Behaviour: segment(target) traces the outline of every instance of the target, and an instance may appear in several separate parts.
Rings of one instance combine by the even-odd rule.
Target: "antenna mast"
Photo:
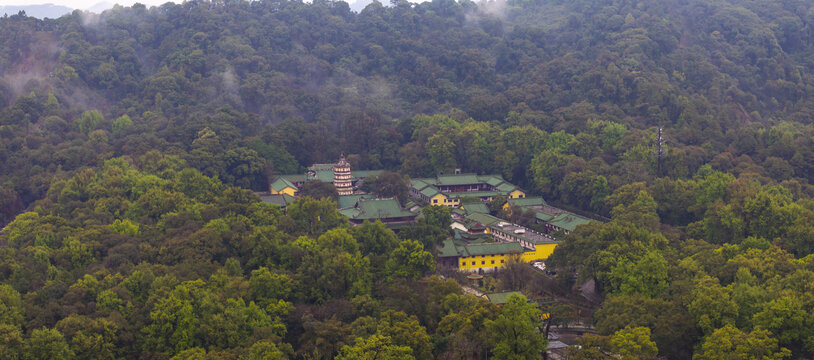
[[[662,136],[662,132],[663,128],[659,127],[658,131],[657,148],[657,177],[662,177],[662,167],[663,151],[663,147],[664,141]]]

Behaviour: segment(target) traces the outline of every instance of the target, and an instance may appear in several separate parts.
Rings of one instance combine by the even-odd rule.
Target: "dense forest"
[[[0,358],[297,359],[333,358],[368,359],[372,351],[387,359],[537,358],[546,340],[535,336],[539,310],[520,300],[498,307],[464,294],[454,280],[433,276],[435,247],[446,237],[448,223],[431,216],[396,234],[379,223],[350,227],[331,201],[302,197],[284,211],[259,201],[252,191],[264,191],[274,174],[301,173],[310,164],[332,162],[344,152],[354,169],[385,169],[420,178],[454,170],[497,174],[563,208],[601,215],[611,222],[583,226],[566,237],[547,263],[580,282],[593,279],[604,301],[592,317],[600,336],[588,336],[570,358],[633,357],[775,359],[814,357],[814,40],[814,5],[807,1],[701,0],[518,0],[373,3],[357,14],[343,1],[223,0],[114,8],[99,15],[77,11],[57,19],[40,20],[21,14],[0,18],[0,352]],[[496,275],[498,290],[532,287],[511,277],[512,270]],[[560,320],[571,316],[573,308],[542,309]],[[656,157],[659,128],[664,138],[662,158]],[[562,288],[575,280],[560,275]]]

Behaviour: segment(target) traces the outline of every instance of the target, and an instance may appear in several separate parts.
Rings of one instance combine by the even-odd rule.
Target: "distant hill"
[[[91,12],[97,13],[101,13],[106,10],[110,9],[116,4],[114,3],[105,1],[103,2],[99,2],[92,6],[85,9]]]
[[[0,14],[14,15],[19,13],[20,11],[24,11],[27,16],[39,18],[58,18],[64,15],[71,13],[73,9],[65,6],[50,4],[38,4],[34,5],[14,5],[0,6]]]

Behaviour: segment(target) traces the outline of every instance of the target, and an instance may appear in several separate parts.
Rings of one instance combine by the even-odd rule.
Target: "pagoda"
[[[345,159],[344,155],[341,155],[338,163],[334,165],[334,175],[333,184],[337,191],[339,196],[346,195],[353,195],[352,175],[351,174],[350,164]]]

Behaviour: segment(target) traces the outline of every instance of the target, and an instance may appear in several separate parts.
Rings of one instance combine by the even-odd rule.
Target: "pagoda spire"
[[[340,156],[338,163],[334,165],[334,179],[333,183],[339,195],[352,195],[353,193],[352,177],[351,173],[350,164],[346,160],[343,152]]]

